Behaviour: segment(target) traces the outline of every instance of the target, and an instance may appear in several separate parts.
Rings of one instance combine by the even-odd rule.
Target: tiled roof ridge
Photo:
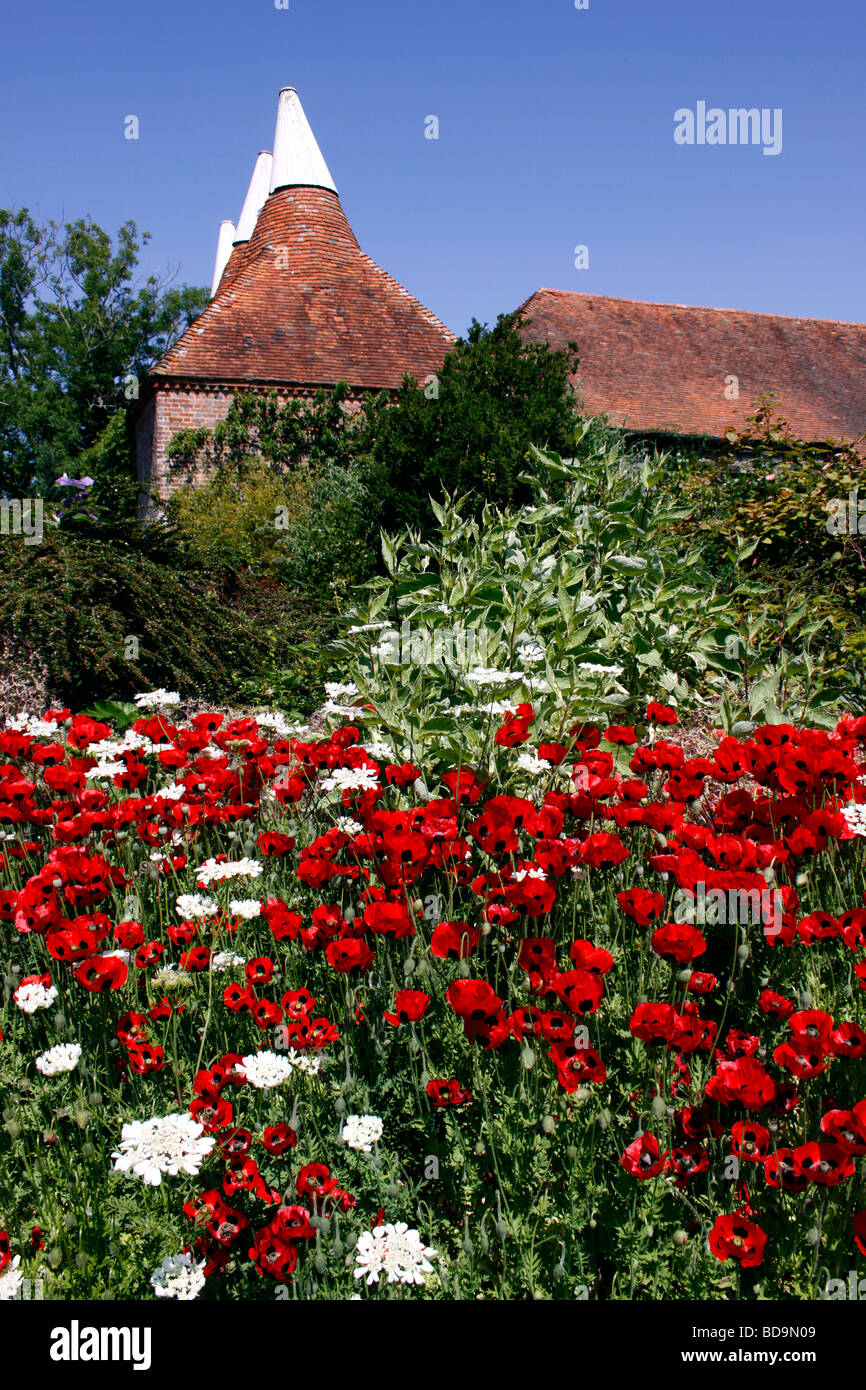
[[[600,300],[613,304],[672,310],[683,310],[713,314],[735,314],[750,318],[779,321],[783,323],[803,323],[854,328],[866,328],[866,324],[857,321],[829,319],[798,315],[785,315],[733,307],[672,303],[668,301],[650,301],[586,291],[563,290],[551,287],[540,287],[521,304],[516,312],[524,312],[529,304],[540,296],[549,295],[567,299]]]

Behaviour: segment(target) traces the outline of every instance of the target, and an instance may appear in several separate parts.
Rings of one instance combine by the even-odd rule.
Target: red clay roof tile
[[[866,325],[690,306],[653,303],[541,288],[520,307],[530,321],[523,329],[524,338],[564,348],[571,339],[578,343],[581,361],[575,378],[589,413],[605,413],[631,430],[722,438],[729,427],[741,429],[760,395],[774,393],[795,437],[817,441],[853,439],[866,432]],[[725,377],[737,376],[739,399],[725,398]]]
[[[439,370],[455,336],[426,308],[360,250],[336,193],[319,187],[293,186],[274,191],[265,202],[249,244],[235,247],[214,299],[153,370],[152,376],[186,380],[330,385],[345,379],[351,386],[367,389],[396,389],[407,372],[420,381]]]

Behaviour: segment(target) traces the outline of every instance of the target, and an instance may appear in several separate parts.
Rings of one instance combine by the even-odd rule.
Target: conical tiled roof
[[[341,380],[361,389],[396,389],[407,372],[420,381],[439,370],[455,336],[426,308],[360,250],[295,92],[289,88],[281,92],[271,179],[272,191],[265,201],[249,241],[235,246],[211,303],[152,371],[154,378],[223,383],[332,385]]]

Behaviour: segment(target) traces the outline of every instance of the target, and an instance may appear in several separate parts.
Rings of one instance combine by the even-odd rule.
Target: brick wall
[[[138,478],[142,491],[142,510],[146,513],[154,511],[154,504],[146,499],[151,495],[165,500],[176,488],[191,481],[199,485],[207,480],[201,474],[191,478],[182,470],[172,471],[169,466],[168,447],[173,436],[183,430],[203,428],[212,429],[226,417],[236,388],[229,386],[181,386],[177,384],[160,384],[154,386],[153,392],[136,421],[136,454]],[[276,388],[278,400],[281,405],[293,397],[311,401],[319,387]],[[362,392],[354,392],[345,409],[359,410]],[[250,392],[257,389],[245,384],[240,390]]]

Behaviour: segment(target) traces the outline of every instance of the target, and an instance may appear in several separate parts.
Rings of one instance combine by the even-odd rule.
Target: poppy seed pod
[[[651,1107],[653,1115],[657,1118],[662,1118],[666,1115],[667,1107],[664,1100],[661,1096],[657,1096],[652,1100]]]
[[[737,954],[739,959],[744,962],[750,958],[751,954],[751,950],[749,946],[745,944],[738,947]]]

